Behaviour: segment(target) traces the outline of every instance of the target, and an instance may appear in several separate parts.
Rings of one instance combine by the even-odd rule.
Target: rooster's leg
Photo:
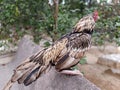
[[[59,73],[71,75],[78,75],[83,76],[83,74],[78,70],[63,70]]]

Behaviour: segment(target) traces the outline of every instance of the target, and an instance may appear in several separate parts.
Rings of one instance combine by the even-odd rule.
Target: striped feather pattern
[[[90,15],[86,16],[79,20],[79,22],[75,25],[74,29],[75,28],[74,32],[80,32],[86,30],[84,29],[89,30],[93,30],[95,26],[95,22],[93,17],[91,16],[93,15]]]
[[[27,86],[28,85],[35,81],[43,74],[48,70],[49,72],[50,67],[53,65],[55,65],[56,70],[60,72],[61,71],[67,69],[69,69],[74,66],[80,61],[78,60],[84,56],[84,52],[90,48],[91,42],[91,36],[93,29],[95,25],[95,22],[92,16],[90,15],[87,16],[82,18],[75,26],[72,32],[65,35],[54,43],[53,45],[48,48],[46,48],[42,50],[28,58],[14,70],[14,73],[12,77],[8,83],[6,85],[3,90],[9,90],[13,84],[13,82],[14,84],[17,80],[19,84],[23,84],[22,83]]]

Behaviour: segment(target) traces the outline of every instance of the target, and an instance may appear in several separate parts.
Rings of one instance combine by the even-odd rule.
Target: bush
[[[119,18],[120,12],[119,13],[120,6],[118,5],[114,6],[108,5],[104,5],[102,6],[95,3],[94,0],[87,5],[86,6],[84,0],[67,0],[65,4],[63,5],[60,1],[59,7],[58,22],[58,26],[57,30],[54,30],[54,19],[53,15],[54,11],[49,5],[47,0],[41,1],[43,0],[0,0],[1,7],[0,8],[0,20],[1,24],[0,33],[0,39],[7,39],[13,43],[18,40],[25,34],[30,34],[34,36],[34,41],[37,42],[42,38],[42,34],[44,33],[52,37],[57,39],[58,38],[62,35],[70,31],[71,29],[80,18],[85,15],[92,12],[96,9],[98,10],[101,18],[99,22],[97,24],[95,32],[93,35],[94,37],[94,43],[97,44],[103,44],[105,40],[110,41],[116,41],[119,45],[120,43],[120,39],[119,41],[120,33],[120,16]]]
[[[52,23],[50,21],[53,21],[49,19],[47,18],[51,18],[51,14],[49,6],[45,3],[47,3],[47,0],[44,1],[44,2],[40,0],[3,0],[0,2],[1,4],[0,10],[1,10],[0,14],[0,18],[2,26],[0,33],[1,31],[1,39],[6,38],[11,38],[11,37],[18,40],[21,37],[26,33],[29,33],[33,35],[33,36],[37,36],[34,38],[39,39],[40,37],[41,36],[37,33],[39,33],[44,29],[42,25],[47,26],[46,24]],[[47,8],[44,8],[45,7]],[[49,20],[49,23],[48,21]],[[47,23],[44,23],[45,22]]]
[[[105,40],[106,41],[113,42],[115,41],[118,45],[120,45],[118,41],[120,41],[120,37],[119,39],[120,35],[120,15],[119,17],[120,13],[119,11],[120,7],[119,5],[114,6],[108,5],[104,5],[106,6],[97,6],[98,10],[99,8],[100,19],[97,23],[96,30],[95,29],[95,34],[94,34],[96,38],[97,39],[94,41],[97,45],[97,41],[96,40],[98,40],[98,44],[103,44]]]

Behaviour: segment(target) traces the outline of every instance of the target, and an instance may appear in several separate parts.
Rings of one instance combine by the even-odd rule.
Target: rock
[[[85,78],[83,77],[78,76],[74,76],[64,75],[58,72],[54,69],[54,66],[49,72],[40,77],[37,81],[26,87],[27,86],[15,84],[11,89],[12,90],[100,90],[100,88],[99,88]],[[34,44],[29,36],[25,36],[21,41],[19,45],[15,60],[11,63],[8,66],[10,67],[5,69],[12,69],[20,64],[20,62],[22,62],[26,58],[36,52],[40,50],[41,49],[38,45]],[[8,77],[12,75],[10,71],[10,74],[5,75],[8,76]],[[7,82],[5,78],[5,82],[3,83]],[[5,73],[4,71],[3,73]]]
[[[35,81],[34,88],[34,90],[101,90],[85,78],[84,77],[76,76],[72,76],[61,74],[58,72],[56,72],[56,69],[55,71],[53,67],[47,74],[40,78],[39,79],[36,83]]]
[[[13,61],[9,63],[4,66],[0,66],[0,72],[2,72],[2,74],[0,74],[0,90],[2,90],[5,85],[11,77],[13,73],[13,71],[19,64],[20,66],[20,63],[26,59],[26,58],[39,51],[41,48],[40,46],[34,43],[32,39],[34,39],[30,36],[26,35],[21,39],[20,43],[19,41],[18,49],[14,58],[14,60],[11,60]],[[15,84],[14,84],[11,90],[20,90],[21,86],[22,85],[18,85],[17,83]],[[28,89],[26,90],[29,90],[33,87],[28,87]],[[10,59],[9,57],[8,59]],[[23,90],[25,90],[24,88]]]
[[[7,53],[9,54],[1,55],[0,56],[0,65],[6,64],[12,61],[14,57],[15,53]]]
[[[34,54],[43,48],[33,42],[33,37],[28,35],[25,35],[21,40],[18,45],[18,49],[16,55],[14,59],[14,62],[12,62],[16,65],[18,65],[28,57]]]
[[[110,69],[106,66],[105,66],[98,64],[90,65],[92,64],[86,64],[84,65],[79,65],[78,67],[84,72],[84,76],[89,80],[99,87],[102,89],[100,90],[118,90],[120,86],[120,75],[118,74],[116,74],[112,73]]]
[[[110,68],[113,72],[114,73],[119,73],[120,75],[120,54],[110,54],[108,55],[104,55],[100,57],[99,58],[97,63],[103,65],[110,67]]]

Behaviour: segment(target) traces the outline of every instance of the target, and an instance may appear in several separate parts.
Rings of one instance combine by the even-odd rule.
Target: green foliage
[[[44,1],[44,2],[40,0],[1,0],[0,4],[1,4],[0,10],[1,10],[0,14],[0,18],[2,26],[1,31],[0,29],[1,34],[1,38],[12,38],[10,37],[17,39],[18,39],[24,35],[24,34],[28,33],[32,34],[35,38],[36,42],[39,38],[40,40],[40,35],[41,31],[42,31],[46,28],[47,24],[52,23],[50,22],[54,20],[47,19],[52,17],[52,12],[51,14],[50,9],[47,3],[47,0]],[[44,8],[45,7],[47,8]]]
[[[78,71],[78,66],[77,65],[73,67],[72,66],[72,70],[76,70],[77,69]]]
[[[86,57],[82,57],[84,58],[80,59],[79,63],[82,64],[82,65],[87,63]]]
[[[44,45],[45,47],[49,47],[51,45],[48,41],[44,43]]]
[[[97,23],[95,32],[93,36],[94,36],[94,43],[97,44],[102,45],[104,42],[105,41],[113,42],[114,41],[119,45],[117,41],[120,41],[119,38],[120,40],[119,36],[120,38],[120,28],[119,30],[120,26],[119,24],[120,22],[120,12],[118,11],[118,7],[120,10],[120,6],[118,5],[114,6],[108,5],[104,5],[106,6],[97,6],[98,10],[99,8],[100,19]]]
[[[119,9],[120,11],[120,6],[118,5],[103,5],[103,6],[96,4],[95,0],[92,0],[92,3],[88,4],[90,5],[85,5],[85,0],[65,0],[66,3],[63,5],[60,0],[59,6],[58,23],[58,29],[56,30],[54,30],[54,18],[53,14],[54,12],[49,5],[47,0],[41,1],[43,0],[0,0],[0,6],[1,4],[0,11],[0,21],[1,25],[0,30],[0,39],[7,39],[13,43],[18,40],[25,34],[29,34],[34,36],[34,41],[37,42],[42,38],[42,34],[45,33],[51,37],[56,39],[60,37],[64,34],[71,31],[71,29],[79,19],[83,16],[92,12],[96,9],[98,10],[100,16],[100,20],[97,23],[97,25],[95,31],[93,35],[94,38],[93,39],[94,43],[97,44],[102,45],[104,42],[106,40],[112,42],[110,41],[115,41],[119,46],[120,44],[120,14]],[[105,0],[101,0],[101,3],[106,3]]]

